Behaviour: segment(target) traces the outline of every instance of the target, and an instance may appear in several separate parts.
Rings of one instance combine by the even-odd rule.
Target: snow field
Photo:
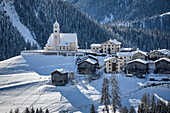
[[[79,76],[77,77],[78,83],[74,85],[70,85],[69,83],[65,86],[55,86],[51,85],[50,80],[50,72],[58,68],[64,68],[70,71],[74,71],[76,74],[76,64],[75,66],[76,57],[67,57],[51,55],[22,55],[6,60],[0,62],[0,109],[4,112],[8,112],[12,109],[18,108],[22,110],[26,107],[33,107],[35,108],[40,107],[45,110],[47,107],[50,112],[58,112],[62,110],[67,110],[71,112],[78,112],[89,113],[90,108],[92,103],[94,104],[97,111],[102,112],[103,105],[100,105],[101,90],[102,86],[103,78],[106,77],[109,79],[113,74],[103,74],[100,78],[89,83],[85,81],[84,77]],[[158,95],[161,98],[168,101],[170,100],[169,93],[170,95],[170,89],[166,86],[158,86],[145,88],[141,87],[141,84],[145,84],[146,80],[144,79],[139,79],[135,77],[126,77],[122,74],[117,74],[115,75],[118,81],[122,95],[121,94],[122,100],[122,105],[128,108],[132,105],[137,109],[138,105],[140,104],[140,100],[145,92],[149,92],[151,96],[154,93]],[[99,61],[101,65],[104,65],[104,59],[107,57],[99,57]]]

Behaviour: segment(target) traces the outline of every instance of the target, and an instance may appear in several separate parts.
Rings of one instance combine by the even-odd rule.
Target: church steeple
[[[57,23],[57,18],[56,21],[53,25],[53,29],[54,39],[54,47],[56,51],[57,49],[57,48],[60,42],[60,26],[58,22]]]
[[[57,18],[56,21],[53,25],[53,31],[54,35],[60,34],[60,26],[58,22],[57,23]]]

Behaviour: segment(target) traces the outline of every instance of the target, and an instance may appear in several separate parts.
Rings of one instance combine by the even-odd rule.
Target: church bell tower
[[[53,25],[53,29],[54,39],[54,49],[57,50],[58,48],[58,46],[60,42],[60,26],[58,22],[57,23],[57,19],[56,21]]]

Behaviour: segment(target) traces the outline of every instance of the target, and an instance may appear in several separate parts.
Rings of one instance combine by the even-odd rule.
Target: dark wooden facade
[[[90,63],[86,61],[82,61],[82,62],[77,64],[77,71],[81,74],[94,74],[96,71],[97,65],[98,67],[97,63],[95,64]]]
[[[126,68],[128,72],[128,73],[132,74],[139,75],[147,73],[148,69],[148,64],[146,63],[147,64],[143,63],[136,61],[135,61],[127,64],[127,68]]]
[[[165,59],[163,57],[163,59],[156,61],[155,62],[155,66],[156,70],[155,68],[155,73],[166,74],[170,74],[170,59],[169,59],[165,58]],[[168,60],[164,60],[166,59]]]
[[[52,83],[56,86],[63,86],[67,84],[68,82],[68,72],[66,72],[62,73],[56,70],[51,73],[51,77]]]

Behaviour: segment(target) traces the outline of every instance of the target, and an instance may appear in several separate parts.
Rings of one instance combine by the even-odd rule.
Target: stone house
[[[93,59],[88,57],[82,59],[77,62],[77,71],[81,74],[94,74],[95,73],[97,68],[98,68],[99,65],[98,60]]]
[[[168,55],[169,50],[165,49],[160,49],[151,51],[150,52],[148,56],[148,59],[151,60],[155,61],[155,60],[166,57],[167,55],[168,57],[167,53]]]
[[[64,69],[58,69],[54,70],[52,73],[51,71],[51,76],[52,84],[54,84],[56,86],[63,86],[67,84],[68,82],[68,71]]]
[[[155,73],[166,74],[170,74],[170,59],[166,58],[161,58],[155,61],[155,69],[156,67],[155,72]]]
[[[105,62],[105,72],[108,73],[120,73],[121,69],[120,68],[121,60],[115,57],[110,57],[104,60]]]
[[[142,50],[137,49],[137,51],[135,51],[132,58],[133,60],[136,59],[140,59],[147,60],[147,56],[148,56],[146,52],[140,51]]]
[[[139,75],[147,73],[148,69],[148,62],[146,60],[140,59],[137,59],[127,62],[127,73],[138,75]]]
[[[120,42],[115,39],[114,40],[112,39],[109,40],[101,44],[92,44],[91,47],[91,51],[94,52],[98,52],[111,54],[115,54],[120,51],[121,43],[122,42]]]
[[[127,62],[131,61],[133,56],[133,52],[119,52],[118,51],[117,56],[121,61],[120,65],[120,69],[124,69],[123,68],[127,63]]]

